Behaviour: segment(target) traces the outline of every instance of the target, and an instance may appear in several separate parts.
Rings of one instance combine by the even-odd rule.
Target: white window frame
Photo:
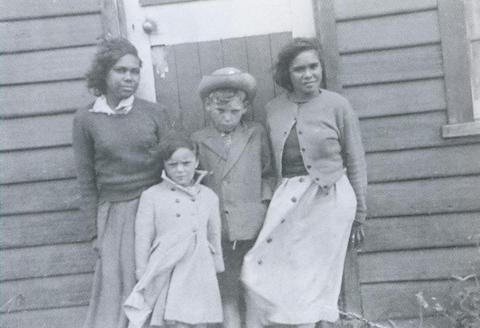
[[[476,37],[472,37],[473,28],[477,28],[479,23],[474,19],[480,19],[479,6],[472,0],[438,0],[438,10],[441,36],[447,104],[448,123],[442,127],[442,136],[446,138],[463,137],[480,135],[480,120],[475,120],[475,115],[479,119],[480,108],[475,108],[478,104],[478,99],[474,103],[474,96],[478,98],[480,90],[473,88],[479,88],[478,84],[472,82],[478,81],[480,77],[476,76],[478,69],[476,61],[480,61],[480,58],[472,58],[472,41],[476,43]],[[480,50],[476,55],[480,57]]]

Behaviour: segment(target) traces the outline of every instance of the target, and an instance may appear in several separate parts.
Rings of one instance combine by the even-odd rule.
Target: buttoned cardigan
[[[366,216],[366,193],[367,183],[365,155],[362,143],[358,118],[348,101],[339,94],[322,89],[318,96],[304,103],[296,103],[288,99],[287,95],[283,94],[272,100],[266,105],[267,117],[267,126],[270,135],[274,157],[277,177],[280,181],[282,174],[282,157],[286,140],[295,123],[301,152],[306,170],[316,184],[322,189],[328,191],[335,182],[346,173],[355,192],[357,201],[357,210],[355,220],[362,223]]]

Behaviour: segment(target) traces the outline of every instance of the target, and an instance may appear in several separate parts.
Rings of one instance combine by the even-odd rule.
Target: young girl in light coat
[[[160,154],[164,161],[163,182],[153,186],[142,193],[136,219],[135,230],[135,247],[137,284],[123,306],[130,321],[130,327],[168,326],[175,327],[206,327],[208,323],[217,323],[223,320],[221,301],[216,273],[224,270],[221,246],[221,233],[218,198],[211,189],[199,184],[204,174],[196,170],[198,163],[195,145],[186,137],[177,133],[169,135],[161,148]]]

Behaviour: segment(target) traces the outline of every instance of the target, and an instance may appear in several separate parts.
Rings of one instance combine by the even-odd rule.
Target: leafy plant
[[[480,328],[480,270],[476,270],[477,272],[463,277],[455,276],[452,277],[456,283],[452,285],[449,293],[442,302],[434,297],[426,299],[421,291],[415,295],[420,308],[420,328],[422,328],[424,310],[432,309],[435,313],[444,317],[452,324],[451,328]],[[480,253],[480,233],[469,238],[475,241]]]

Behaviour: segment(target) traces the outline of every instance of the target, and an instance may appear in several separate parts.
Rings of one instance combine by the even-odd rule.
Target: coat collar
[[[191,197],[195,197],[200,191],[200,184],[201,180],[209,173],[207,171],[199,170],[197,170],[194,177],[195,181],[191,186],[185,187],[178,184],[171,179],[166,175],[165,171],[162,171],[162,175],[161,176],[164,182],[179,190],[184,192]]]
[[[228,151],[227,150],[220,134],[215,128],[211,126],[206,129],[205,138],[202,143],[209,148],[219,156],[226,161],[221,176],[222,178],[228,173],[238,160],[247,145],[253,134],[254,128],[242,123],[232,133],[232,139],[230,147]]]

